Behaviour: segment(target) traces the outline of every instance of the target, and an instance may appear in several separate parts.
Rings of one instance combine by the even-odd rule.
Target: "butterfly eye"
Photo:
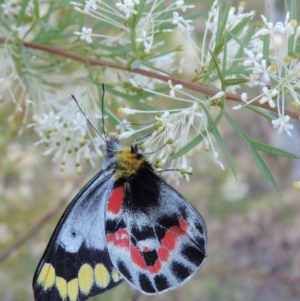
[[[132,143],[134,144],[131,144],[131,153],[135,153],[134,154],[138,153],[138,145],[136,143]]]

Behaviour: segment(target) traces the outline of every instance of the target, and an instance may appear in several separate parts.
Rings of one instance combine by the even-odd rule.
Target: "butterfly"
[[[174,289],[191,278],[202,266],[207,256],[207,235],[205,221],[192,205],[158,175],[143,154],[139,152],[137,144],[133,144],[129,147],[122,147],[117,139],[108,139],[104,168],[89,181],[68,206],[57,225],[36,270],[33,280],[33,288],[35,301],[83,301],[94,295],[100,294],[120,284],[124,279],[136,289],[144,294],[158,294],[170,289]]]

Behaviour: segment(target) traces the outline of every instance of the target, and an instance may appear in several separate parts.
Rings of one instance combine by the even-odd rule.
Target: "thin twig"
[[[0,255],[0,262],[3,261],[11,255],[13,251],[17,249],[21,246],[30,238],[38,232],[54,215],[60,211],[63,207],[70,199],[74,192],[75,187],[78,187],[78,185],[86,175],[86,171],[81,177],[77,178],[71,188],[65,196],[61,198],[57,205],[40,219],[30,230],[19,238],[16,242]]]
[[[117,63],[105,60],[98,59],[92,58],[87,59],[86,57],[64,50],[60,48],[28,42],[23,41],[23,45],[28,48],[39,50],[54,54],[84,63],[87,63],[91,66],[103,66],[126,71],[143,75],[152,78],[158,79],[162,81],[167,82],[171,80],[173,84],[180,84],[186,88],[206,94],[212,96],[219,92],[218,90],[209,88],[202,85],[197,84],[179,79],[173,78],[170,77],[157,72],[142,69],[138,68],[134,69],[130,69],[130,67]],[[266,109],[270,111],[277,112],[279,108],[272,108],[267,104],[260,104],[258,100],[251,102],[251,105]],[[241,96],[237,94],[231,93],[226,93],[225,96],[229,100],[241,102]],[[289,116],[297,120],[300,120],[300,115],[292,111],[284,109],[284,114]],[[0,43],[12,43],[11,41],[7,41],[4,37],[0,37]]]

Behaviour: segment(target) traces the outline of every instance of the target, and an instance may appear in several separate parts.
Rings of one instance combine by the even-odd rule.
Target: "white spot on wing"
[[[158,248],[159,246],[160,245],[158,240],[157,239],[153,239],[149,238],[147,239],[138,241],[136,247],[142,252],[144,252],[154,250]]]

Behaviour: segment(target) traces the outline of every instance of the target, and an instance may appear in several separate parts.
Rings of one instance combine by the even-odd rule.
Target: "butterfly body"
[[[124,279],[139,291],[148,294],[155,294],[178,287],[182,283],[186,281],[201,268],[206,257],[206,229],[205,222],[193,206],[154,172],[152,166],[138,150],[136,145],[122,148],[117,140],[110,138],[107,142],[107,151],[104,167],[78,194],[70,204],[60,220],[54,232],[36,271],[33,281],[34,296],[36,301],[81,301],[107,290],[117,285]]]

